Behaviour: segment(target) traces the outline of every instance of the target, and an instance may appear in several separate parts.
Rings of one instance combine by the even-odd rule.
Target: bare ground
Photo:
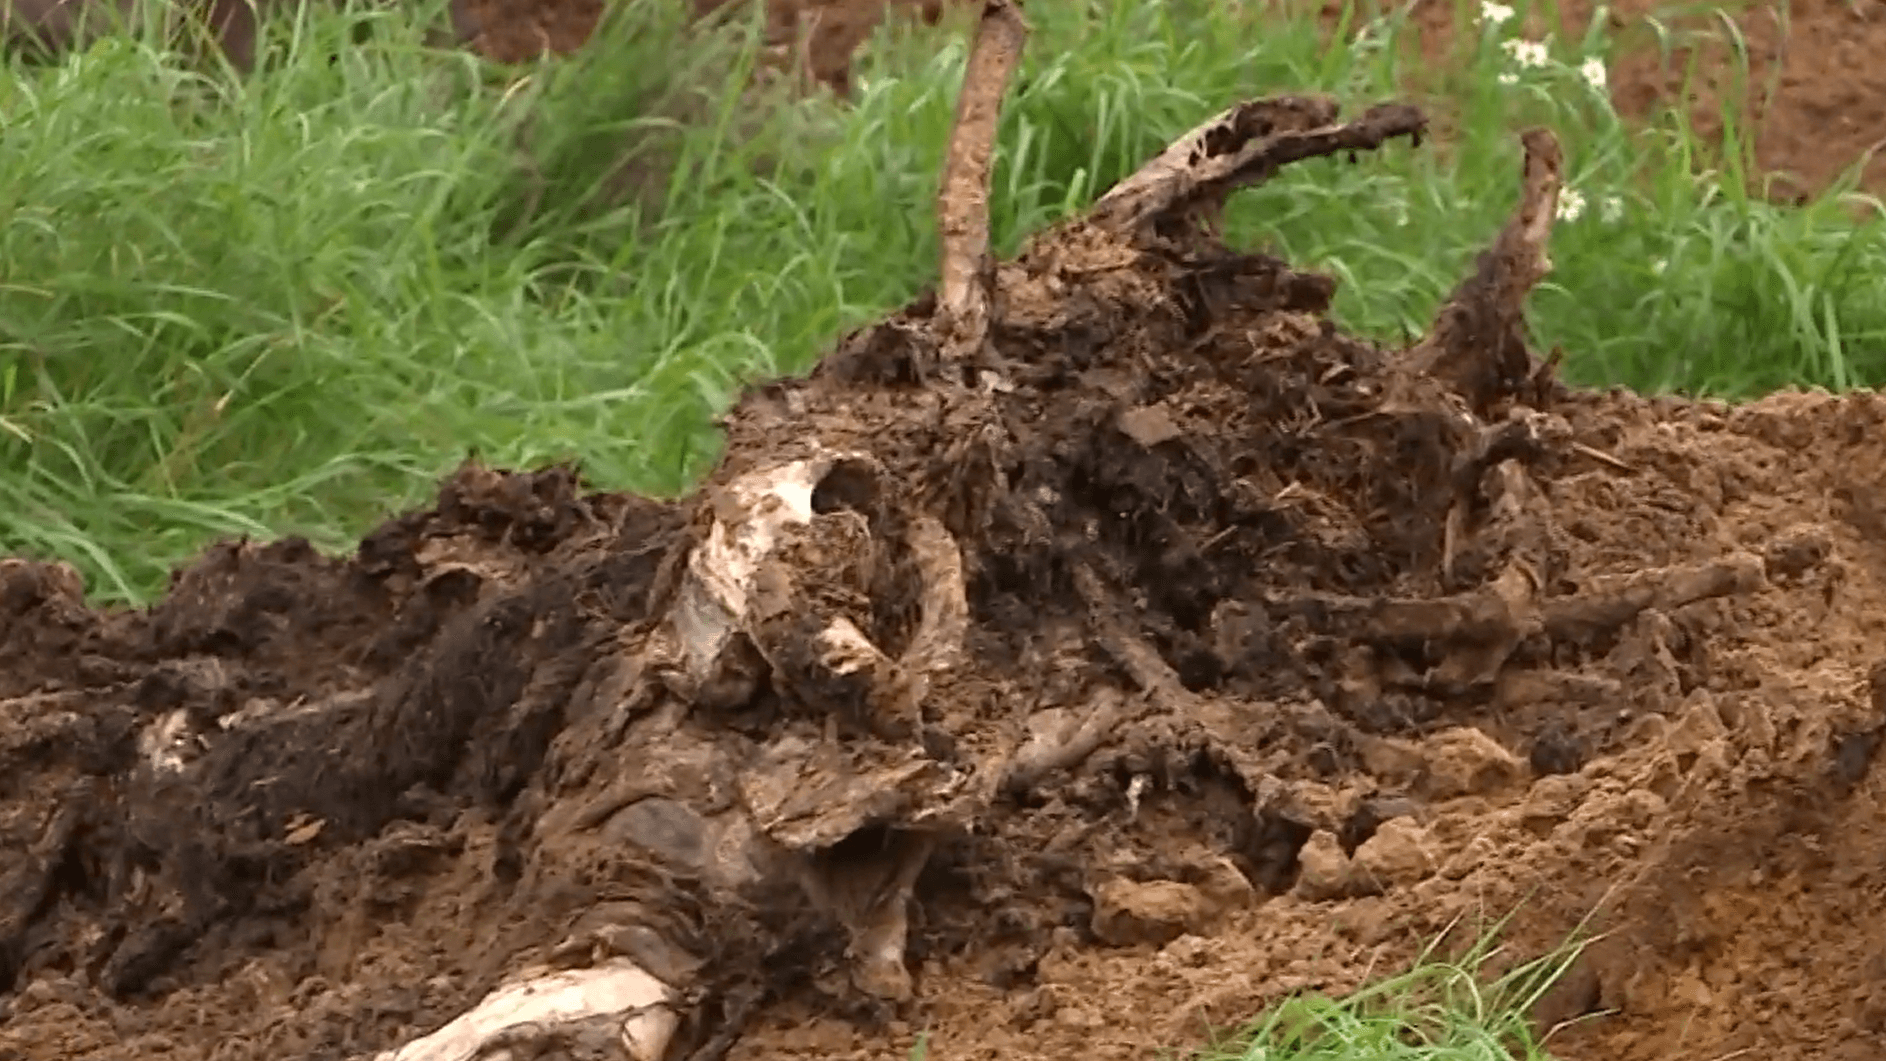
[[[1886,0],[1793,0],[1788,4],[1758,3],[1684,5],[1650,0],[1629,0],[1601,5],[1584,0],[1557,3],[1558,24],[1538,16],[1524,29],[1531,39],[1579,40],[1597,16],[1616,42],[1607,64],[1612,99],[1620,113],[1640,119],[1667,107],[1683,113],[1707,142],[1720,143],[1726,111],[1753,140],[1754,165],[1779,196],[1797,197],[1822,190],[1859,162],[1862,187],[1877,193],[1886,186],[1886,67],[1877,57],[1886,45]],[[1472,39],[1478,28],[1458,25],[1452,0],[1419,0],[1413,11],[1423,53],[1440,60],[1455,43]],[[1696,79],[1685,85],[1693,63]]]
[[[821,85],[842,95],[849,95],[851,58],[889,13],[936,24],[945,0],[758,0],[764,3],[769,56],[775,66],[797,70],[808,83]],[[500,62],[522,62],[547,53],[568,54],[584,46],[597,27],[607,5],[601,0],[464,0],[479,30],[471,44],[479,53]],[[690,0],[695,17],[750,10],[751,0]]]
[[[1610,96],[1621,113],[1641,120],[1664,108],[1679,108],[1708,142],[1720,142],[1725,109],[1753,133],[1756,167],[1780,197],[1802,196],[1825,188],[1858,161],[1863,187],[1876,191],[1886,186],[1886,67],[1876,59],[1886,44],[1886,0],[1797,0],[1791,4],[1677,5],[1649,0],[1626,0],[1599,6],[1586,0],[1567,0],[1556,5],[1557,22],[1536,15],[1522,30],[1532,39],[1578,40],[1599,13],[1615,44],[1606,59]],[[769,38],[784,61],[841,94],[849,92],[851,57],[887,15],[936,22],[942,9],[963,0],[766,0]],[[492,58],[508,62],[578,49],[588,40],[604,7],[602,0],[465,0],[481,30],[475,46]],[[1411,9],[1417,48],[1434,69],[1446,69],[1453,48],[1471,45],[1479,32],[1477,5],[1466,5],[1467,24],[1458,24],[1454,0],[1419,0]],[[1253,9],[1318,9],[1334,24],[1341,0],[1268,0]],[[698,14],[744,7],[740,0],[693,0]],[[1747,57],[1745,79],[1733,43],[1738,37]],[[1698,79],[1684,84],[1692,62]]]
[[[1414,108],[1384,104],[1345,125],[1326,99],[1285,97],[1234,106],[1009,263],[985,259],[987,132],[1019,34],[993,3],[976,53],[939,213],[947,248],[936,292],[842,340],[811,376],[752,389],[726,418],[727,455],[698,492],[673,502],[588,491],[571,469],[458,471],[430,509],[394,518],[341,558],[292,541],[216,545],[147,610],[95,610],[68,568],[0,561],[0,1058],[886,1057],[908,1050],[921,1029],[944,1058],[1147,1058],[1297,990],[1340,991],[1397,966],[1449,925],[1520,912],[1506,933],[1518,957],[1552,948],[1585,919],[1607,933],[1540,1010],[1542,1025],[1597,1013],[1552,1040],[1563,1059],[1872,1058],[1886,1032],[1886,941],[1870,924],[1886,884],[1886,778],[1872,763],[1886,717],[1886,404],[1876,395],[1783,394],[1738,408],[1564,388],[1524,341],[1523,298],[1544,273],[1559,155],[1549,132],[1529,132],[1519,207],[1420,344],[1402,351],[1351,338],[1326,317],[1334,282],[1218,243],[1209,224],[1222,197],[1300,158],[1411,149],[1426,121]]]

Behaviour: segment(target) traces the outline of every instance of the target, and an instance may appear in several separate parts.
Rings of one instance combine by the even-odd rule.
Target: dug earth
[[[1886,404],[1876,395],[1783,394],[1738,407],[1568,388],[1525,346],[1522,300],[1543,274],[1561,160],[1549,133],[1526,135],[1518,208],[1424,337],[1406,350],[1351,337],[1328,318],[1333,280],[1220,244],[1210,222],[1223,197],[1303,157],[1414,149],[1426,118],[1392,103],[1344,122],[1327,99],[1285,96],[1233,106],[1009,262],[948,259],[937,292],[843,339],[810,376],[752,388],[725,419],[727,450],[705,485],[678,501],[590,491],[567,466],[513,473],[468,464],[444,483],[434,507],[393,518],[341,557],[293,540],[217,544],[144,610],[91,608],[69,567],[0,562],[0,1058],[885,1058],[927,1046],[948,1059],[1141,1059],[1189,1045],[1295,991],[1343,992],[1406,962],[1438,935],[1499,920],[1513,961],[1547,952],[1581,925],[1604,933],[1535,1014],[1567,1061],[1875,1060],[1886,1027],[1886,937],[1872,928],[1886,885],[1886,778],[1872,763],[1886,715]]]

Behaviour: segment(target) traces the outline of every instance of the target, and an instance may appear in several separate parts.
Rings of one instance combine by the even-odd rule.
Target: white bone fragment
[[[376,1056],[375,1061],[477,1061],[498,1052],[516,1032],[540,1029],[547,1034],[561,1027],[610,1018],[621,1019],[621,1040],[635,1061],[659,1061],[678,1027],[678,1016],[671,1007],[675,994],[669,986],[630,961],[616,959],[592,968],[544,973],[504,985],[491,992],[475,1007],[428,1035]]]

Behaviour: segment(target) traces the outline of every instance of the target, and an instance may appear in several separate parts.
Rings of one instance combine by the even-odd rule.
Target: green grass
[[[1450,958],[1441,952],[1452,931],[1433,941],[1405,972],[1376,980],[1337,999],[1309,992],[1289,996],[1237,1029],[1216,1035],[1206,1030],[1204,1047],[1169,1055],[1166,1061],[1553,1061],[1544,1044],[1555,1029],[1537,1030],[1527,1016],[1593,940],[1584,924],[1559,948],[1531,961],[1508,965],[1502,972],[1498,936],[1511,914],[1484,930],[1462,953]],[[929,1034],[920,1033],[909,1055],[910,1061],[933,1061]]]
[[[512,466],[577,457],[598,485],[654,493],[682,491],[717,453],[711,418],[749,378],[804,370],[841,332],[907,300],[934,274],[931,200],[967,47],[961,37],[894,33],[861,63],[856,106],[789,100],[750,87],[754,26],[687,35],[672,5],[634,2],[581,59],[506,73],[423,47],[415,18],[330,14],[285,31],[259,77],[191,71],[138,39],[108,40],[51,68],[8,67],[0,88],[0,554],[69,559],[99,600],[142,601],[161,590],[169,571],[217,535],[298,533],[340,549],[386,514],[424,499],[439,475],[469,453]],[[992,207],[1000,248],[1074,211],[1184,130],[1240,97],[1328,90],[1357,105],[1402,95],[1415,78],[1434,90],[1446,137],[1424,149],[1303,165],[1235,201],[1228,235],[1340,277],[1339,317],[1386,341],[1417,333],[1516,200],[1519,128],[1547,122],[1561,134],[1584,213],[1560,225],[1551,251],[1557,270],[1532,303],[1538,343],[1564,347],[1574,380],[1741,398],[1787,384],[1841,388],[1886,382],[1886,235],[1878,204],[1841,187],[1802,208],[1779,208],[1752,194],[1746,138],[1732,119],[1721,151],[1699,143],[1675,115],[1646,131],[1625,126],[1577,71],[1615,45],[1595,31],[1550,45],[1551,62],[1518,71],[1497,27],[1466,41],[1454,69],[1410,70],[1398,14],[1353,7],[1335,44],[1308,20],[1265,21],[1208,1],[1061,3],[1030,8],[1035,34],[1004,120]],[[1477,964],[1432,962],[1341,1001],[1296,998],[1215,1047],[1214,1060],[1541,1058],[1517,1016],[1539,979],[1486,979]],[[339,47],[361,19],[377,26],[370,44]]]
[[[1552,1061],[1541,1038],[1525,1016],[1579,955],[1584,945],[1575,941],[1547,955],[1497,974],[1491,970],[1498,955],[1495,933],[1489,932],[1458,958],[1442,958],[1436,941],[1407,972],[1375,981],[1339,999],[1307,994],[1286,999],[1231,1035],[1220,1036],[1196,1056],[1195,1061]]]
[[[70,559],[99,599],[147,600],[175,566],[216,535],[300,533],[339,549],[387,513],[425,498],[437,476],[470,452],[509,465],[577,457],[597,484],[660,494],[682,490],[717,453],[710,417],[751,377],[804,370],[842,331],[910,298],[934,273],[931,198],[966,48],[962,38],[896,34],[862,62],[857,106],[785,102],[748,88],[753,26],[686,36],[670,5],[635,2],[583,59],[503,75],[422,47],[411,19],[332,15],[308,21],[253,81],[192,73],[136,40],[106,41],[54,68],[10,67],[0,92],[0,552]],[[1229,235],[1339,276],[1341,319],[1385,340],[1417,332],[1516,199],[1517,128],[1545,121],[1561,132],[1586,212],[1554,236],[1555,274],[1533,302],[1538,341],[1564,346],[1574,379],[1739,397],[1792,382],[1843,388],[1886,380],[1886,234],[1873,205],[1839,192],[1796,210],[1747,194],[1741,150],[1712,161],[1674,120],[1643,136],[1624,126],[1575,69],[1610,45],[1597,35],[1553,45],[1555,62],[1501,85],[1511,59],[1490,30],[1443,84],[1446,142],[1362,161],[1308,163],[1236,201]],[[1395,13],[1351,12],[1355,43],[1332,43],[1309,21],[1252,22],[1232,5],[1191,2],[1033,5],[1029,56],[1006,115],[992,211],[1001,248],[1079,207],[1174,136],[1239,97],[1280,91],[1329,90],[1358,105],[1403,94],[1410,77]],[[371,43],[339,49],[352,17],[376,23]]]

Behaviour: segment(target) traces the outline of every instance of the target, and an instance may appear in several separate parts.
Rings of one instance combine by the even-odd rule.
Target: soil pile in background
[[[937,23],[945,0],[690,0],[696,18],[722,13],[744,14],[754,1],[765,4],[765,38],[773,66],[800,71],[812,83],[823,85],[843,96],[850,93],[850,60],[888,14],[916,17],[929,24]],[[479,28],[473,45],[479,53],[500,62],[522,62],[546,54],[568,54],[583,46],[597,26],[605,6],[604,0],[464,0]]]
[[[1641,120],[1669,106],[1683,109],[1704,139],[1719,142],[1725,105],[1754,131],[1758,169],[1779,179],[1775,191],[1787,197],[1820,191],[1858,161],[1864,160],[1863,186],[1886,188],[1886,65],[1875,60],[1886,45],[1886,3],[1819,0],[1788,5],[1747,5],[1745,10],[1669,14],[1650,0],[1626,0],[1606,6],[1605,27],[1614,43],[1605,56],[1611,97],[1621,113]],[[885,18],[917,16],[932,24],[952,0],[766,0],[769,40],[783,61],[842,94],[850,92],[850,57]],[[603,8],[601,0],[468,0],[481,30],[476,46],[483,53],[505,63],[574,50],[587,40]],[[1456,24],[1459,7],[1450,0],[1425,0],[1412,8],[1419,48],[1431,62],[1445,63],[1452,47],[1470,47],[1482,32],[1477,5],[1466,6],[1467,24]],[[1585,0],[1558,4],[1558,23],[1537,14],[1519,32],[1530,39],[1581,40],[1598,6]],[[1747,78],[1722,22],[1729,19],[1746,47]],[[693,0],[699,15],[741,6],[737,0]],[[1342,7],[1333,0],[1319,5],[1332,24]],[[1693,64],[1697,79],[1685,99],[1685,79]],[[1657,27],[1667,33],[1671,49],[1666,56]]]
[[[1585,0],[1557,4],[1558,24],[1536,14],[1522,34],[1537,41],[1549,33],[1562,42],[1582,39],[1602,6],[1605,30],[1615,41],[1606,57],[1611,96],[1620,113],[1641,119],[1667,107],[1682,111],[1707,142],[1721,142],[1724,110],[1734,113],[1744,130],[1753,129],[1757,170],[1777,177],[1776,193],[1796,197],[1822,191],[1857,162],[1864,162],[1861,185],[1877,192],[1886,182],[1886,65],[1876,59],[1886,45],[1886,4],[1873,0],[1798,0],[1788,4],[1702,5],[1686,11],[1648,0],[1628,0],[1602,5]],[[1458,25],[1452,0],[1424,0],[1413,9],[1424,53],[1440,59],[1451,45],[1471,43],[1482,32],[1478,22]],[[1468,18],[1478,19],[1478,5],[1467,5]]]
[[[394,519],[339,559],[294,541],[218,545],[143,612],[92,610],[67,568],[12,560],[0,568],[0,1058],[269,1058],[444,1057],[422,1039],[505,985],[636,971],[663,1001],[492,1033],[515,1056],[611,1057],[672,1038],[672,1057],[900,1057],[924,1029],[935,1057],[1146,1058],[1296,990],[1342,990],[1399,965],[1450,923],[1522,910],[1507,936],[1518,950],[1549,948],[1591,912],[1609,933],[1542,1008],[1542,1022],[1617,1009],[1554,1040],[1564,1059],[1872,1058],[1886,1027],[1886,941],[1868,927],[1886,881],[1886,779],[1872,764],[1886,714],[1879,649],[1886,602],[1886,404],[1876,396],[1783,395],[1737,408],[1564,389],[1524,342],[1522,299],[1544,273],[1560,158],[1549,133],[1528,133],[1518,209],[1419,345],[1390,350],[1347,336],[1326,317],[1333,281],[1221,245],[1209,232],[1222,197],[1304,157],[1357,155],[1421,133],[1422,115],[1391,104],[1341,124],[1330,101],[1295,97],[1240,103],[1007,263],[988,263],[982,194],[996,105],[1019,39],[996,2],[977,47],[940,206],[946,252],[937,293],[844,340],[811,377],[753,390],[727,418],[727,456],[699,492],[675,503],[584,491],[572,470],[460,470],[431,509]]]

